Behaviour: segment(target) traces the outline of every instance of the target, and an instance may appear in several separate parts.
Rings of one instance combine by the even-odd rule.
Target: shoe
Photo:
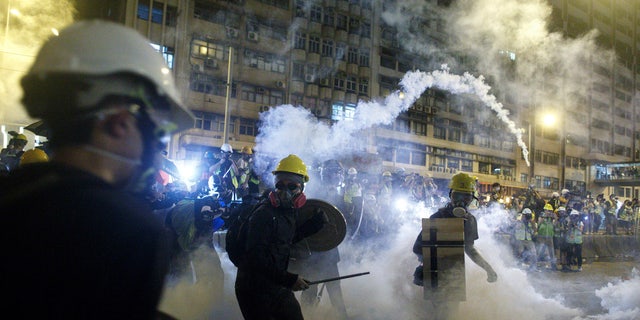
[[[581,272],[582,271],[582,267],[579,267],[577,270],[577,272]]]

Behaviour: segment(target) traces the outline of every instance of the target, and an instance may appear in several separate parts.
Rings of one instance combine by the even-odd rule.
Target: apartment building
[[[395,1],[349,0],[241,0],[235,1],[197,0],[123,0],[110,2],[91,14],[104,16],[131,26],[148,37],[172,67],[186,103],[196,116],[195,127],[172,138],[169,157],[179,160],[199,160],[204,151],[217,148],[227,140],[236,150],[253,143],[259,130],[259,114],[275,106],[289,104],[309,109],[321,121],[332,123],[352,117],[358,101],[383,97],[400,88],[398,82],[408,70],[428,70],[438,63],[438,57],[408,51],[398,39],[398,28],[383,21],[381,14],[394,5]],[[506,94],[496,93],[523,132],[525,142],[530,146],[532,166],[528,166],[515,139],[497,118],[477,121],[475,115],[486,107],[459,98],[446,91],[430,89],[407,111],[401,114],[394,123],[369,130],[367,151],[389,169],[401,167],[408,171],[431,175],[437,180],[444,181],[457,171],[473,172],[485,188],[498,181],[511,191],[534,184],[544,196],[564,188],[601,191],[607,186],[593,183],[599,165],[604,163],[634,161],[640,158],[636,95],[638,72],[636,61],[639,5],[634,1],[552,0],[552,30],[568,37],[578,37],[592,28],[599,29],[598,44],[615,50],[621,59],[603,64],[599,62],[586,65],[595,84],[587,94],[571,100],[573,105],[561,107],[566,115],[555,128],[543,128],[534,103],[520,104]],[[444,23],[430,14],[411,23],[414,30],[437,45],[446,43],[449,36]],[[505,56],[505,64],[518,63],[515,54],[506,51],[493,53]],[[449,7],[452,1],[424,1],[436,7]],[[466,57],[451,53],[462,61]],[[576,128],[588,128],[587,133]]]

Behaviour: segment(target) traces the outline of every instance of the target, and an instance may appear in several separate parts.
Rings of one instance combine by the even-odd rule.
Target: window
[[[318,5],[311,5],[310,13],[310,17],[309,18],[311,21],[320,23],[322,20],[322,7]]]
[[[364,67],[368,67],[370,62],[370,55],[368,47],[360,50],[359,59],[359,65]]]
[[[338,60],[344,61],[346,57],[346,52],[347,48],[346,44],[342,43],[338,43],[336,46],[336,53],[335,57],[337,61]]]
[[[213,131],[224,132],[224,116],[212,113],[199,111],[193,111],[195,120],[194,127],[199,129]]]
[[[333,53],[334,43],[332,40],[323,40],[322,43],[322,56],[327,57],[333,57]]]
[[[247,101],[255,102],[262,105],[276,106],[282,104],[284,95],[282,91],[269,89],[267,88],[244,84],[241,90],[241,99]]]
[[[355,76],[351,75],[348,75],[346,79],[346,91],[348,92],[355,93],[357,88],[357,79]]]
[[[225,53],[224,47],[222,44],[218,44],[196,39],[193,39],[191,47],[192,45],[191,55],[195,57],[202,58],[211,58],[220,60],[224,59]]]
[[[358,48],[351,48],[351,46],[348,50],[348,55],[347,62],[353,64],[358,64],[358,59],[359,55]]]
[[[161,46],[153,43],[151,45],[157,52],[161,53],[166,63],[170,69],[173,69],[174,61],[174,48],[172,47]]]
[[[442,139],[442,140],[446,139],[446,129],[442,127],[438,126],[434,126],[434,138],[438,139]]]
[[[256,136],[257,134],[257,130],[256,121],[252,119],[248,119],[242,118],[240,120],[239,130],[239,134],[243,135]]]
[[[365,78],[361,78],[359,84],[359,88],[358,90],[360,95],[364,95],[368,96],[368,93],[369,79]]]
[[[335,22],[335,16],[334,9],[331,7],[326,7],[324,11],[323,24],[327,25],[328,26],[334,26]]]
[[[336,23],[336,28],[340,30],[347,30],[348,19],[346,15],[342,14],[337,14]]]
[[[338,73],[334,78],[334,89],[339,90],[344,90],[346,77],[343,73]]]
[[[313,35],[315,36],[309,36],[309,42],[308,52],[313,53],[320,53],[320,38],[321,37]]]
[[[296,49],[300,49],[305,50],[306,48],[306,41],[307,35],[304,33],[300,32],[296,32],[295,34],[294,43],[294,48]]]

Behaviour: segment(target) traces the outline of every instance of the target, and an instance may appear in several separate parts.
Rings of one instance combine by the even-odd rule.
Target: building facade
[[[407,51],[397,37],[398,29],[384,22],[380,14],[396,1],[344,0],[299,1],[295,0],[124,0],[106,2],[100,7],[85,6],[87,16],[102,16],[124,23],[145,35],[164,56],[174,72],[186,103],[197,117],[193,128],[173,137],[169,151],[171,159],[197,161],[205,151],[214,149],[227,142],[237,149],[253,145],[259,130],[259,114],[275,106],[289,104],[309,109],[321,121],[331,123],[352,117],[358,101],[383,97],[400,88],[398,82],[408,70],[427,70],[437,57],[420,55]],[[639,193],[633,186],[610,185],[595,176],[610,164],[640,160],[637,91],[638,68],[636,62],[640,5],[633,0],[550,0],[553,9],[550,27],[568,37],[577,37],[594,28],[600,31],[597,41],[602,47],[615,50],[619,58],[608,63],[596,62],[585,65],[594,84],[574,105],[560,107],[565,115],[553,129],[544,127],[534,103],[521,105],[505,95],[496,94],[522,128],[531,152],[532,166],[528,166],[514,138],[497,119],[475,121],[474,115],[484,107],[461,100],[447,92],[430,88],[408,111],[401,114],[393,124],[370,129],[367,151],[379,158],[388,169],[401,167],[408,171],[431,175],[436,179],[446,179],[458,171],[472,172],[486,188],[496,181],[512,191],[533,184],[544,196],[561,189],[612,193],[635,198]],[[436,44],[445,44],[449,36],[443,22],[427,16],[414,24],[420,34]],[[424,1],[436,6],[450,6],[452,1]],[[517,63],[517,58],[507,53],[507,63]]]

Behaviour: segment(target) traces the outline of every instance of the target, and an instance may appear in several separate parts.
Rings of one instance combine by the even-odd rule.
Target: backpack
[[[247,250],[247,235],[248,223],[253,213],[264,203],[261,201],[255,204],[250,204],[238,207],[238,212],[234,215],[230,216],[227,221],[229,224],[225,238],[225,249],[231,262],[238,268],[243,263],[245,254]]]

